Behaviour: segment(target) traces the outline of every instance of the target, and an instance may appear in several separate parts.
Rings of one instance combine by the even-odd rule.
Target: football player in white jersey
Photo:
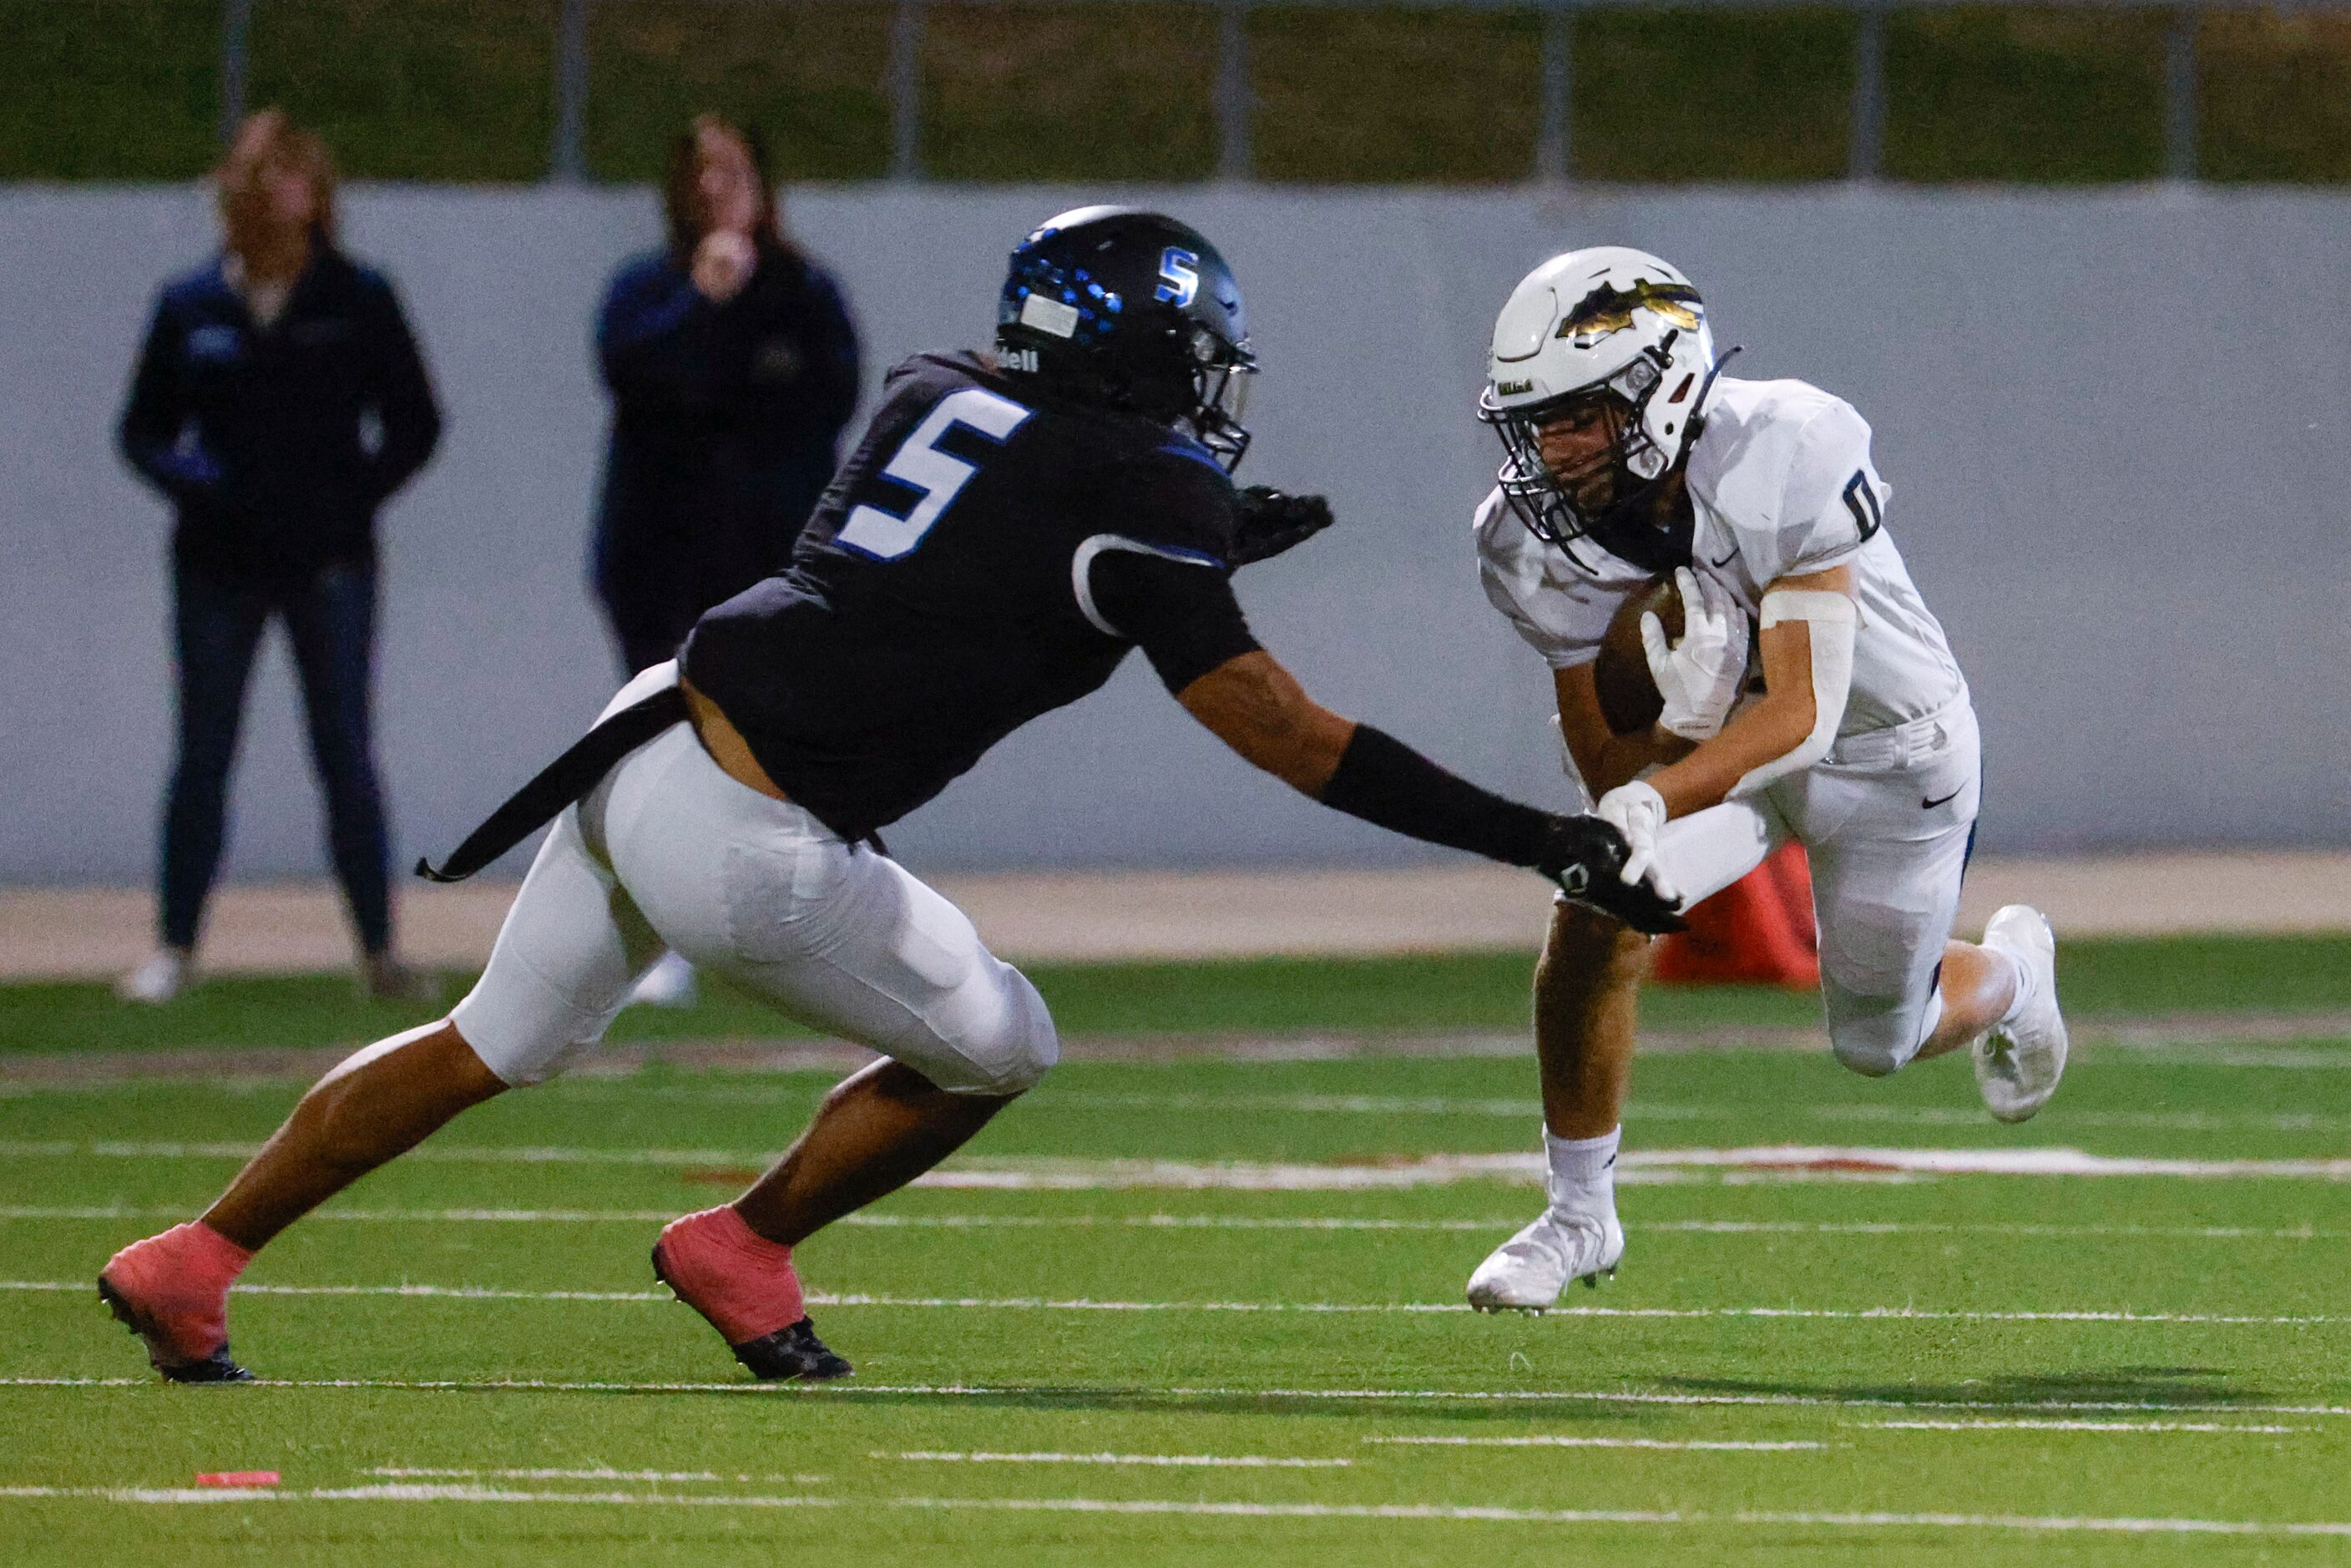
[[[1967,684],[1882,523],[1889,488],[1872,465],[1869,426],[1849,404],[1802,382],[1721,379],[1701,297],[1681,271],[1638,250],[1608,246],[1557,256],[1521,281],[1498,318],[1480,415],[1501,434],[1507,460],[1474,525],[1487,595],[1550,665],[1571,769],[1633,847],[1624,873],[1687,907],[1745,874],[1788,838],[1804,842],[1811,857],[1828,1031],[1840,1061],[1876,1077],[1925,1056],[1970,1049],[1986,1106],[2004,1122],[2031,1117],[2055,1090],[2067,1053],[2047,921],[2021,904],[1996,913],[1980,946],[1949,939],[1980,796],[1978,734]],[[1569,1281],[1614,1272],[1625,1248],[1612,1186],[1647,938],[1562,895],[1536,977],[1536,1022],[1548,1159],[1546,1211],[1479,1265],[1467,1291],[1480,1310],[1547,1308]],[[1670,643],[1654,614],[1641,624],[1664,713],[1648,731],[1620,736],[1604,719],[1593,670],[1605,631],[1628,596],[1671,570],[1686,608],[1683,637]]]

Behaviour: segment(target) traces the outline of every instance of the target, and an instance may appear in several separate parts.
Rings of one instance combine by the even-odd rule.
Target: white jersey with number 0
[[[1966,694],[1966,684],[1938,622],[1925,605],[1882,521],[1890,489],[1871,464],[1868,423],[1845,402],[1797,380],[1754,382],[1724,378],[1717,382],[1686,471],[1695,514],[1692,552],[1695,569],[1729,588],[1751,617],[1772,581],[1849,564],[1855,568],[1859,613],[1851,693],[1839,733],[1848,735],[1888,727],[1939,712]],[[1479,508],[1475,522],[1484,588],[1492,602],[1555,669],[1592,662],[1618,606],[1652,576],[1585,538],[1573,541],[1573,556],[1532,536],[1496,489]]]

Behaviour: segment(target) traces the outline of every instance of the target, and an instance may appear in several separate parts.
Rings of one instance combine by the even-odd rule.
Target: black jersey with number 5
[[[789,568],[707,612],[680,653],[685,677],[726,712],[778,786],[834,831],[853,838],[891,823],[932,798],[1019,725],[1101,687],[1131,647],[1142,645],[1171,691],[1255,645],[1226,579],[1237,506],[1231,481],[1207,451],[1181,433],[1133,414],[1046,401],[973,354],[916,356],[891,372],[883,403],[800,535]]]

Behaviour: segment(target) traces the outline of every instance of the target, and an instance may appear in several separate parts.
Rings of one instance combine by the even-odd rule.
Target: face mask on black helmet
[[[1626,247],[1603,246],[1556,256],[1521,280],[1497,319],[1480,417],[1498,430],[1507,454],[1498,477],[1504,497],[1531,532],[1560,547],[1618,520],[1641,517],[1652,507],[1659,486],[1682,463],[1700,426],[1703,403],[1718,367],[1702,301],[1687,277],[1657,257]],[[1576,457],[1553,467],[1541,454],[1542,430],[1562,423],[1595,436]]]
[[[1182,429],[1198,440],[1228,472],[1238,465],[1251,438],[1241,420],[1257,361],[1249,350],[1240,292],[1228,267],[1215,247],[1194,229],[1161,214],[1129,208],[1094,205],[1050,218],[1014,249],[998,306],[998,361],[1009,373],[1034,376],[1059,395],[1134,412]]]

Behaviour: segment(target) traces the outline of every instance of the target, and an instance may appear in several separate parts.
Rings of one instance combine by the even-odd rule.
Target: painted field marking
[[[1620,1156],[1620,1180],[1637,1173],[1697,1170],[1872,1176],[1913,1174],[2351,1180],[2351,1159],[2198,1160],[2105,1156],[2066,1147],[1908,1149],[1871,1146],[1773,1145],[1744,1147],[1635,1150]],[[1540,1152],[1430,1155],[1388,1165],[1330,1165],[1125,1159],[1039,1158],[979,1162],[933,1170],[913,1185],[938,1188],[1032,1190],[1101,1190],[1156,1187],[1203,1190],[1346,1190],[1409,1187],[1479,1180],[1541,1181],[1547,1168]],[[427,1143],[403,1157],[438,1163],[762,1166],[772,1156],[705,1150],[441,1146]],[[247,1144],[78,1142],[0,1140],[0,1157],[46,1158],[110,1157],[139,1159],[247,1158],[259,1145]]]
[[[216,1502],[288,1501],[491,1502],[496,1503],[644,1505],[762,1508],[835,1507],[841,1499],[791,1495],[716,1496],[692,1493],[662,1493],[538,1491],[476,1485],[393,1483],[344,1488],[287,1489],[76,1488],[26,1486],[0,1487],[0,1499],[78,1498],[134,1504],[168,1505]]]
[[[1771,1235],[1869,1237],[1967,1234],[2051,1239],[2128,1238],[2178,1239],[2323,1241],[2351,1240],[2351,1230],[2295,1227],[2081,1225],[1999,1222],[1723,1220],[1644,1220],[1639,1234]],[[1483,1218],[1417,1219],[1362,1217],[1186,1215],[903,1215],[868,1212],[850,1215],[834,1223],[862,1228],[1116,1228],[1287,1231],[1480,1233],[1515,1228],[1524,1219],[1522,1213]],[[662,1224],[677,1217],[675,1209],[345,1208],[329,1207],[307,1217],[304,1223],[597,1223]],[[117,1206],[0,1206],[0,1221],[185,1219],[189,1207]]]
[[[381,1478],[402,1479],[427,1479],[632,1480],[663,1483],[768,1482],[804,1485],[822,1484],[831,1478],[818,1474],[767,1474],[615,1469],[607,1467],[504,1469],[371,1467],[365,1473]]]
[[[858,1500],[860,1505],[925,1511],[974,1511],[1108,1515],[1461,1522],[1884,1529],[2258,1536],[2351,1536],[2351,1521],[2286,1521],[2179,1518],[1996,1515],[1929,1512],[1861,1512],[1546,1510],[1436,1504],[1321,1504],[1190,1500],[893,1497]],[[468,1485],[394,1485],[267,1490],[0,1486],[0,1498],[33,1500],[73,1499],[141,1505],[315,1501],[442,1502],[762,1509],[841,1506],[844,1500],[799,1495],[532,1491]]]
[[[1770,1320],[1852,1322],[1903,1321],[2288,1327],[2330,1326],[2351,1322],[2351,1318],[2325,1314],[2239,1314],[2148,1312],[2127,1310],[1993,1311],[1897,1307],[1811,1309],[1790,1307],[1618,1307],[1573,1305],[1550,1308],[1552,1316],[1637,1320]],[[876,1293],[810,1291],[805,1298],[809,1306],[1136,1313],[1334,1314],[1454,1314],[1474,1311],[1467,1302],[1348,1302],[1260,1301],[1140,1301],[1089,1298],[909,1296]],[[668,1291],[539,1290],[410,1283],[379,1285],[236,1284],[234,1294],[297,1297],[369,1297],[541,1302],[663,1303],[675,1300]],[[93,1290],[86,1281],[0,1281],[0,1291],[80,1293]]]
[[[1311,1114],[1461,1116],[1533,1120],[1541,1114],[1541,1102],[1531,1098],[1320,1094],[1110,1094],[1050,1092],[1040,1103],[1069,1110],[1190,1110]],[[2351,1116],[2307,1113],[2221,1112],[2132,1112],[2076,1110],[2067,1106],[2063,1117],[2069,1125],[2191,1131],[2335,1131],[2351,1129]],[[1987,1119],[1980,1107],[1944,1106],[1924,1107],[1840,1103],[1767,1109],[1831,1123],[1870,1122],[1906,1124],[1982,1126]],[[1760,1113],[1754,1105],[1635,1102],[1625,1109],[1628,1121],[1702,1121],[1751,1119]],[[681,1086],[685,1092],[731,1098],[738,1092]]]
[[[1873,1429],[1945,1431],[1994,1430],[2032,1430],[2109,1433],[2176,1433],[2240,1435],[2278,1435],[2306,1432],[2315,1429],[2305,1427],[2203,1423],[2065,1420],[2059,1419],[1982,1419],[1959,1421],[1894,1420],[1851,1423],[1847,1425]]]
[[[1097,1453],[954,1451],[935,1450],[889,1451],[878,1449],[868,1454],[871,1458],[907,1461],[965,1463],[1011,1463],[1191,1468],[1289,1469],[1326,1469],[1352,1467],[1353,1460],[1347,1458],[1307,1458],[1245,1455],[1238,1456]]]
[[[1575,1448],[1636,1449],[1640,1450],[1771,1452],[1823,1450],[1831,1445],[1821,1441],[1799,1440],[1775,1441],[1684,1440],[1597,1437],[1550,1436],[1491,1437],[1440,1436],[1371,1436],[1360,1439],[1367,1445],[1499,1448]]]
[[[2351,1181],[2351,1159],[2302,1160],[2181,1160],[2097,1155],[2066,1147],[1911,1149],[1861,1146],[1768,1145],[1747,1147],[1635,1151],[1620,1157],[1620,1164],[1679,1167],[1881,1169],[1948,1175],[1970,1174],[2064,1176],[2150,1176],[2206,1178],[2287,1176]],[[1541,1155],[1520,1156],[1531,1166],[1541,1164]]]
[[[2351,1116],[2310,1113],[2228,1112],[2139,1112],[2078,1109],[2067,1104],[2062,1111],[2063,1122],[2070,1126],[2177,1131],[2224,1131],[2329,1132],[2351,1129]],[[1981,1126],[1985,1116],[1980,1107],[1907,1107],[1874,1104],[1811,1105],[1806,1113],[1823,1121]],[[1752,1108],[1721,1108],[1724,1115],[1752,1115]],[[1641,1113],[1636,1105],[1627,1112],[1636,1121]]]
[[[1751,1393],[1687,1393],[1646,1390],[1499,1390],[1378,1388],[1249,1388],[1236,1386],[1138,1386],[1058,1385],[914,1385],[507,1379],[280,1379],[263,1377],[238,1387],[257,1389],[366,1390],[435,1393],[709,1394],[785,1398],[1060,1398],[1075,1392],[1146,1401],[1217,1400],[1463,1403],[1511,1405],[1589,1404],[1674,1407],[1744,1406],[1782,1408],[1980,1410],[1989,1412],[2081,1412],[2351,1417],[2351,1406],[2105,1400],[1967,1400]],[[0,1388],[152,1388],[158,1379],[150,1376],[0,1376]]]
[[[2167,1068],[2247,1068],[2294,1071],[2351,1071],[2351,1053],[2322,1045],[2308,1049],[2273,1048],[2151,1041],[2126,1045],[2122,1054],[2100,1051],[2096,1058],[2099,1067],[2140,1066]]]

